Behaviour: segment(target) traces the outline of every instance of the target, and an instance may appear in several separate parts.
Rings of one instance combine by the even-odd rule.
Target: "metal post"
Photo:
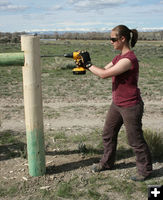
[[[39,176],[44,175],[46,170],[45,163],[45,154],[43,126],[42,100],[41,78],[40,57],[40,45],[39,36],[23,35],[21,37],[21,47],[23,52],[24,50],[25,61],[23,69],[23,79],[24,97],[25,119],[26,124],[27,146],[28,157],[29,173],[32,176]]]

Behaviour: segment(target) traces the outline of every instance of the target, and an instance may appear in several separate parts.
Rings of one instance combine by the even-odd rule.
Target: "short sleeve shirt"
[[[112,90],[113,102],[118,106],[127,107],[132,106],[136,104],[141,100],[140,91],[138,87],[139,66],[139,65],[138,61],[133,51],[130,51],[123,55],[120,54],[113,58],[112,62],[114,66],[120,59],[126,58],[130,60],[132,64],[131,68],[127,71],[119,75],[115,76],[112,77]]]

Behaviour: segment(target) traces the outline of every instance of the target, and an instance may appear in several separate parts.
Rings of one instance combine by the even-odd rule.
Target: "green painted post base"
[[[18,53],[0,53],[0,66],[12,66],[14,65],[19,66],[23,66],[24,64],[24,52],[20,52]]]
[[[43,132],[38,130],[33,130],[35,131],[27,131],[27,148],[28,156],[29,174],[32,176],[41,176],[45,174],[46,170],[45,159],[44,136]]]

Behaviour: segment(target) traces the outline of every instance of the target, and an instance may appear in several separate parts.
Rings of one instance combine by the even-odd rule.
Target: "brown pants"
[[[123,123],[125,125],[129,145],[132,147],[136,156],[136,164],[138,171],[138,173],[144,176],[148,176],[152,171],[152,166],[151,155],[147,144],[144,138],[142,128],[142,119],[144,108],[144,104],[141,100],[141,102],[131,107],[121,107],[117,106],[113,103],[111,104],[110,109],[108,112],[105,123],[103,132],[103,136],[104,154],[100,162],[105,168],[110,169],[113,167],[115,160],[116,153],[117,139],[118,133]]]

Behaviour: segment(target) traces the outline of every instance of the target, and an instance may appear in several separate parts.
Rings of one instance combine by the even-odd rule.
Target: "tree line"
[[[82,33],[76,32],[66,32],[62,33],[58,32],[54,32],[53,34],[41,34],[39,35],[41,39],[48,39],[63,40],[67,39],[74,40],[108,40],[109,38],[109,33],[107,32],[80,32]],[[28,34],[25,32],[17,32],[11,33],[5,32],[7,33],[1,32],[0,33],[0,43],[20,43],[20,39],[21,35]],[[159,31],[155,32],[139,32],[139,40],[151,40],[149,41],[156,40],[163,40],[163,31]]]

